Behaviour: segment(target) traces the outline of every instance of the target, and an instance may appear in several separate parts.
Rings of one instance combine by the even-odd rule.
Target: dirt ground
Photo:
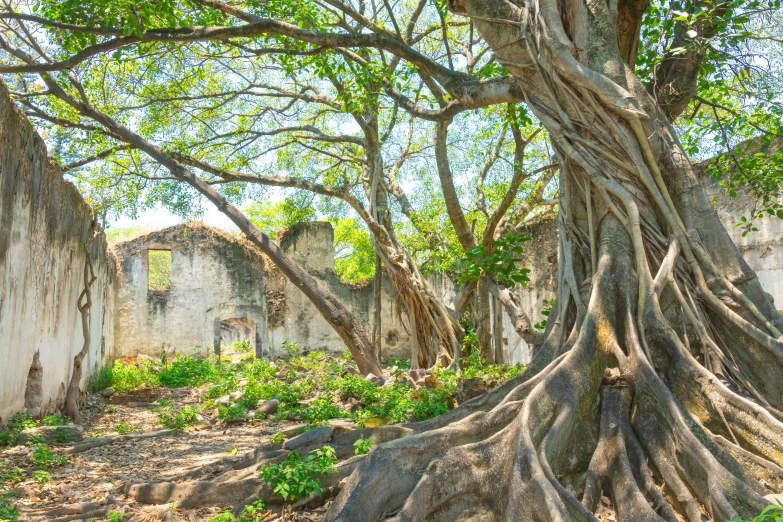
[[[244,452],[270,444],[270,438],[274,433],[299,424],[295,422],[262,420],[252,424],[199,430],[194,428],[157,437],[119,441],[69,456],[67,465],[50,468],[51,480],[41,488],[32,480],[23,481],[14,488],[14,499],[20,512],[20,521],[111,520],[110,513],[126,513],[123,522],[150,521],[207,521],[222,510],[218,507],[195,510],[176,510],[169,507],[138,504],[120,493],[125,482],[156,481],[203,467],[231,455],[241,456]],[[151,401],[170,398],[180,405],[199,403],[197,390],[157,388],[140,393],[118,394],[108,399],[91,394],[83,411],[85,437],[116,435],[115,427],[121,423],[128,423],[145,432],[158,431],[157,416],[152,410]],[[29,448],[18,446],[0,451],[0,457],[8,468],[30,469]],[[287,514],[279,519],[294,521],[320,520],[324,512],[323,508],[311,512]],[[70,513],[80,508],[85,503],[106,511],[105,516],[91,517]],[[264,520],[276,519],[278,514],[270,513]]]

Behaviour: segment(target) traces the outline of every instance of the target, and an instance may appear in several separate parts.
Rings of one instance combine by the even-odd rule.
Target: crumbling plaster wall
[[[25,409],[25,395],[30,411],[35,414],[47,414],[62,406],[72,371],[73,358],[83,347],[81,320],[76,303],[83,286],[83,271],[87,257],[83,246],[94,234],[91,209],[71,184],[63,180],[58,168],[48,161],[45,143],[10,99],[6,87],[0,83],[0,369],[0,423],[5,422],[14,413]],[[113,326],[114,284],[116,276],[115,259],[108,251],[104,235],[100,232],[88,246],[97,279],[92,287],[93,304],[90,310],[91,350],[85,361],[83,386],[94,370],[113,358]],[[40,372],[29,372],[37,354]],[[40,379],[39,383],[28,382],[28,376],[37,374]]]
[[[199,345],[203,353],[211,353],[216,333],[220,336],[220,322],[227,319],[245,318],[255,322],[257,330],[264,331],[266,324],[265,272],[263,261],[250,244],[222,231],[192,222],[167,228],[114,246],[122,269],[121,282],[117,290],[115,335],[117,356],[132,356],[142,354],[157,356],[165,349],[167,353],[192,353]],[[169,291],[148,291],[147,254],[150,249],[171,250],[171,286]]]
[[[280,247],[312,274],[342,302],[360,322],[368,336],[372,334],[375,297],[375,286],[369,281],[356,284],[345,283],[339,279],[334,270],[334,238],[331,224],[323,222],[296,223],[280,236]],[[294,284],[275,274],[277,280],[282,280],[284,287],[285,310],[267,331],[267,346],[276,351],[285,340],[298,342],[301,349],[314,350],[340,351],[345,349],[343,342],[310,301]],[[405,316],[401,314],[394,290],[385,276],[382,281],[381,312],[381,357],[410,357],[409,333],[403,323]],[[278,271],[273,266],[270,271]]]
[[[744,226],[739,226],[741,217],[749,218],[753,211],[758,211],[756,201],[744,191],[738,191],[737,197],[730,197],[723,188],[719,186],[716,180],[703,174],[703,166],[696,171],[702,175],[702,181],[714,203],[715,211],[746,262],[755,272],[764,290],[772,296],[777,310],[783,315],[783,220],[776,217],[766,216],[753,222],[758,231],[750,231],[743,237]]]

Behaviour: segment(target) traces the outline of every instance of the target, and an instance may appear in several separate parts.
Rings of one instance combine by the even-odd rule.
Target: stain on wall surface
[[[48,160],[45,144],[27,119],[11,100],[4,84],[0,83],[0,360],[2,364],[0,383],[0,422],[6,421],[14,412],[24,410],[26,405],[35,414],[47,414],[60,407],[64,399],[64,390],[72,372],[73,357],[81,350],[83,342],[81,321],[76,302],[83,285],[82,279],[86,256],[83,246],[94,234],[92,211],[73,185],[64,180],[58,168]],[[85,362],[84,386],[91,372],[113,357],[113,315],[116,261],[108,249],[105,238],[101,232],[88,246],[97,277],[92,289],[94,303],[90,315],[92,349]]]

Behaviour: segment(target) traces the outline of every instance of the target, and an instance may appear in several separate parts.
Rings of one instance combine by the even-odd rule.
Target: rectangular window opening
[[[148,291],[169,291],[171,287],[171,269],[172,255],[171,250],[151,250],[148,250]]]

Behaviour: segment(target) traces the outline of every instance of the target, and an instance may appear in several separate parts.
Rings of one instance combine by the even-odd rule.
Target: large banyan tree
[[[519,377],[431,421],[363,431],[382,444],[366,456],[354,457],[341,466],[335,480],[345,479],[325,518],[330,521],[592,520],[602,494],[608,497],[621,521],[725,520],[757,514],[766,504],[767,485],[782,484],[783,468],[783,322],[715,214],[671,123],[695,97],[710,46],[692,43],[735,28],[730,21],[741,3],[684,2],[665,59],[656,64],[646,85],[634,71],[649,2],[629,0],[457,0],[448,8],[467,19],[487,44],[493,62],[509,75],[480,79],[441,64],[445,56],[417,46],[394,10],[420,15],[428,2],[406,5],[324,2],[338,21],[321,27],[308,18],[319,4],[198,0],[187,6],[219,15],[175,28],[177,16],[152,19],[143,10],[95,21],[66,12],[80,2],[62,2],[38,15],[4,15],[72,35],[90,35],[80,50],[52,59],[5,44],[3,48],[21,62],[2,67],[5,72],[40,73],[49,94],[160,162],[175,176],[199,184],[177,159],[88,103],[66,72],[94,56],[139,43],[263,41],[271,52],[298,53],[373,48],[407,63],[449,96],[437,107],[423,107],[394,84],[379,84],[408,111],[428,120],[445,121],[457,110],[497,103],[524,102],[547,131],[559,164],[559,271],[557,299],[531,366]],[[214,483],[135,485],[128,491],[142,501],[195,503],[232,491],[258,495],[258,485],[236,471]],[[276,10],[288,13],[297,23],[274,18]],[[339,452],[352,432],[334,438]],[[780,9],[756,2],[749,10]],[[442,4],[435,12],[442,21],[446,11]]]

